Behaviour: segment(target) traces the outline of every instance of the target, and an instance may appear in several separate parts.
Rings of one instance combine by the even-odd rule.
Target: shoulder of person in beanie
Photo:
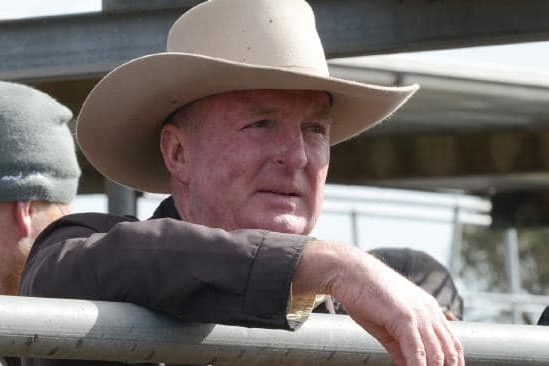
[[[0,81],[0,233],[0,294],[14,296],[17,292],[20,275],[33,241],[47,225],[68,212],[69,204],[75,197],[80,173],[77,161],[73,138],[67,124],[72,118],[72,112],[45,93],[18,83]]]
[[[82,298],[132,302],[192,322],[209,322],[269,328],[296,329],[313,309],[317,293],[331,295],[343,305],[352,318],[380,341],[398,365],[464,365],[462,346],[434,298],[379,260],[353,246],[308,237],[320,214],[331,146],[359,134],[392,114],[417,90],[417,86],[385,87],[347,81],[330,77],[311,7],[303,0],[209,0],[191,9],[175,22],[168,35],[167,51],[134,59],[113,70],[96,85],[83,104],[77,123],[77,138],[86,157],[101,172],[119,183],[145,192],[171,193],[171,198],[162,203],[150,220],[141,222],[110,216],[89,214],[69,216],[43,232],[31,252],[21,283],[22,295]],[[41,360],[23,360],[27,364],[40,364]]]

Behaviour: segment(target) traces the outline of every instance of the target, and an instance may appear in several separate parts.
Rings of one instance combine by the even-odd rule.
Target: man
[[[93,89],[82,107],[77,128],[78,141],[89,160],[103,173],[121,183],[144,191],[172,193],[172,197],[161,204],[151,219],[140,223],[127,218],[93,214],[72,215],[45,230],[33,248],[22,281],[22,294],[133,302],[191,322],[208,322],[287,329],[299,327],[313,307],[316,293],[332,295],[343,305],[354,320],[381,341],[398,365],[464,365],[462,349],[435,300],[378,260],[355,247],[307,238],[320,213],[331,145],[354,136],[388,116],[414,92],[417,87],[385,88],[330,78],[310,7],[303,0],[210,0],[192,9],[175,22],[168,36],[168,52],[137,58],[112,71]],[[58,364],[55,362],[27,360],[27,364]]]
[[[72,118],[71,111],[46,94],[32,88],[19,84],[0,81],[0,265],[0,295],[17,295],[20,276],[33,241],[46,226],[68,212],[70,202],[75,198],[80,173],[75,152],[73,139],[67,124]]]

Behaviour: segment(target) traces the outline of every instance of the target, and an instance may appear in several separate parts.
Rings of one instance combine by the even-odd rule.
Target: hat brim
[[[358,83],[334,78],[311,75],[286,69],[243,64],[200,55],[167,52],[137,58],[118,67],[105,76],[88,95],[81,109],[77,124],[77,139],[86,157],[102,173],[118,183],[146,192],[169,193],[169,175],[164,165],[159,146],[159,133],[167,116],[183,105],[207,96],[231,91],[261,89],[302,90],[320,90],[329,92],[333,97],[331,143],[336,144],[349,138],[380,122],[396,110],[419,88],[415,85],[400,87],[385,87]]]

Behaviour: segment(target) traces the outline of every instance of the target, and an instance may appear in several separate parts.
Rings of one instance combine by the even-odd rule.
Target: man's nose
[[[280,134],[278,143],[279,148],[275,158],[276,163],[282,165],[291,170],[297,170],[306,166],[308,159],[306,148],[302,132],[300,131],[295,131],[291,133]]]

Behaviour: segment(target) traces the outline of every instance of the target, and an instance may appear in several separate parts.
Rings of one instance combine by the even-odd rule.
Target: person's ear
[[[30,237],[32,230],[31,204],[31,202],[18,202],[14,202],[13,208],[16,225],[20,233],[21,237]]]
[[[169,123],[164,125],[161,131],[160,142],[160,147],[165,165],[170,174],[177,180],[184,183],[188,182],[188,173],[187,175],[188,167],[188,152],[186,148],[186,133],[174,124]]]

